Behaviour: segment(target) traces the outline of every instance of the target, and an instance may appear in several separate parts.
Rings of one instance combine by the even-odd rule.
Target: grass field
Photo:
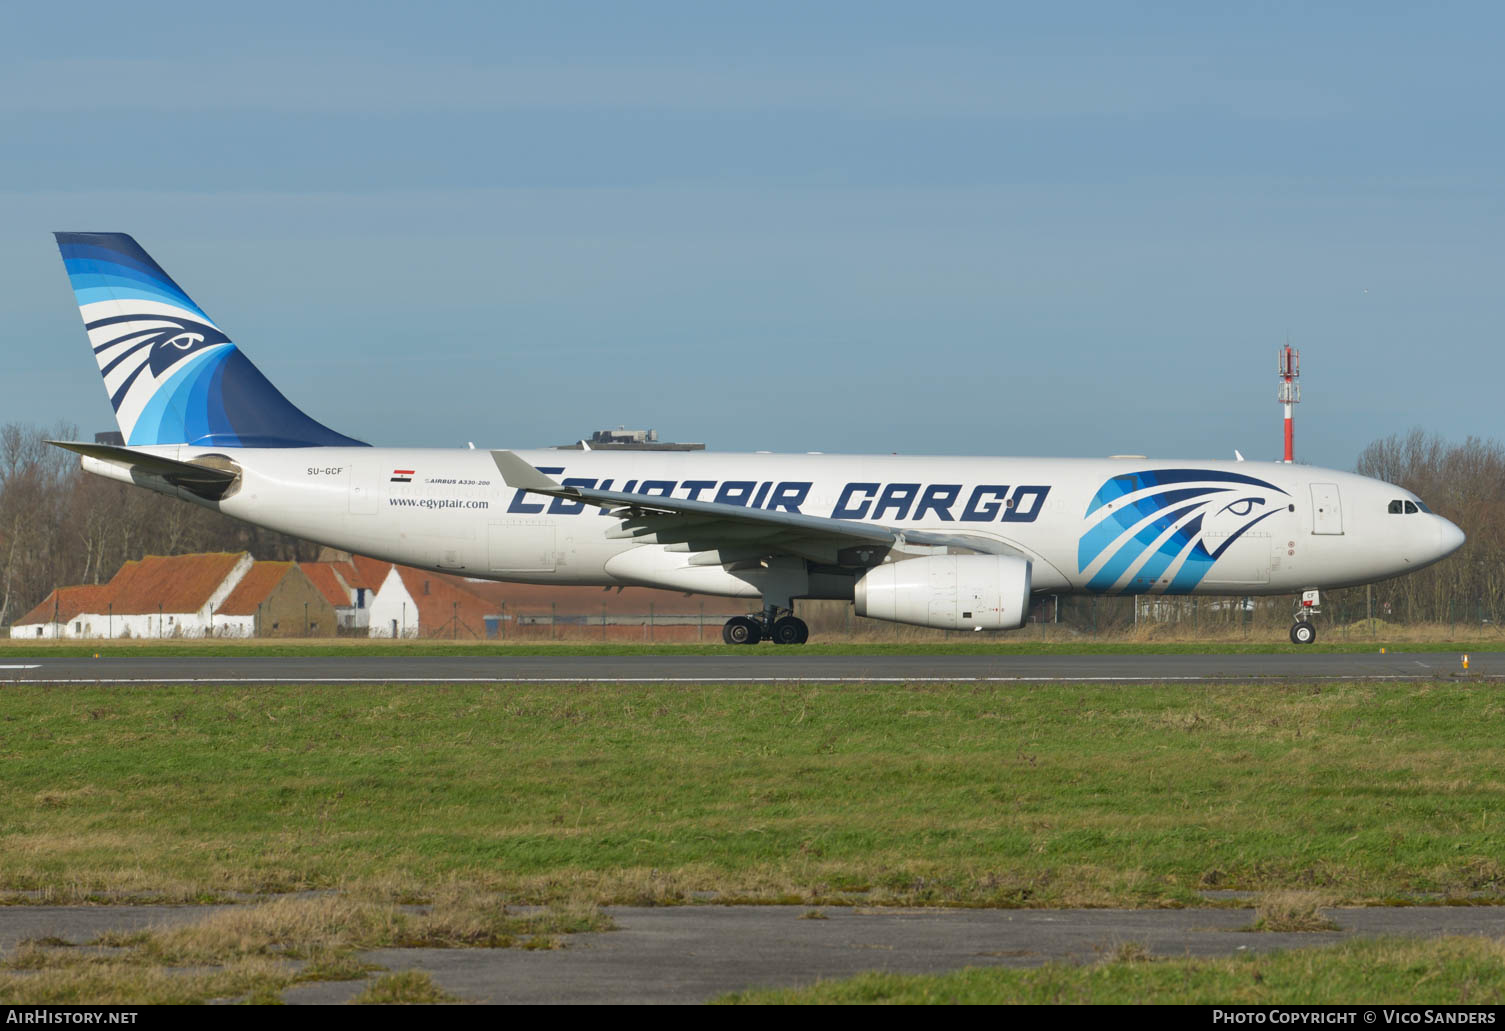
[[[1153,959],[1140,947],[1127,943],[1104,962],[1091,965],[1052,964],[1034,969],[976,968],[935,976],[868,974],[847,980],[824,982],[807,989],[741,992],[718,1001],[747,1004],[1053,1004],[1340,1005],[1344,1004],[1499,1005],[1505,1001],[1505,943],[1481,938],[1447,938],[1424,941],[1389,939],[1356,941],[1335,946],[1217,959]]]
[[[1323,685],[783,686],[340,686],[103,688],[9,685],[0,690],[0,902],[236,901],[249,903],[178,928],[100,938],[88,948],[33,941],[0,959],[0,1001],[38,1003],[269,1001],[307,981],[367,979],[356,1001],[452,1001],[424,973],[375,971],[359,954],[384,945],[555,948],[569,932],[608,928],[598,904],[716,901],[1019,906],[1174,906],[1210,904],[1206,891],[1257,891],[1263,899],[1252,931],[1330,928],[1318,907],[1342,903],[1476,903],[1505,901],[1499,750],[1505,700],[1490,684],[1429,682]],[[797,992],[743,993],[732,1002],[1497,1002],[1505,992],[1501,945],[1477,939],[1370,942],[1233,960],[1152,960],[1131,942],[1099,965],[965,971],[924,979],[873,974]],[[518,916],[509,903],[546,903],[546,909]],[[1248,905],[1220,893],[1213,904]]]
[[[1319,685],[614,686],[4,687],[0,707],[0,901],[203,900],[328,888],[386,901],[422,901],[447,886],[496,893],[506,901],[584,904],[737,900],[821,903],[1151,907],[1205,904],[1204,890],[1305,891],[1332,903],[1501,900],[1505,895],[1505,773],[1499,765],[1505,698],[1488,683]]]

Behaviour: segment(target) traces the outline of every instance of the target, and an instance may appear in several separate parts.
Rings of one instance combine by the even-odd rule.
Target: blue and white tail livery
[[[1285,594],[1366,583],[1416,570],[1459,549],[1464,534],[1401,488],[1349,473],[1292,464],[1182,460],[738,454],[568,450],[507,451],[370,448],[330,430],[297,410],[257,371],[206,313],[127,235],[62,233],[58,243],[127,446],[66,442],[90,472],[153,489],[280,532],[404,564],[486,579],[596,586],[641,585],[761,600],[761,613],[732,619],[722,631],[727,643],[802,643],[809,630],[792,612],[795,598],[851,599],[858,615],[938,628],[1006,631],[1028,619],[1032,594]],[[371,618],[373,633],[408,633],[406,609]],[[1290,639],[1308,644],[1316,635],[1313,609],[1302,605]]]
[[[110,233],[56,233],[57,241],[123,437],[128,445],[189,444],[224,447],[280,447],[349,446],[361,443],[331,430],[300,412],[258,371],[212,320],[129,235]]]

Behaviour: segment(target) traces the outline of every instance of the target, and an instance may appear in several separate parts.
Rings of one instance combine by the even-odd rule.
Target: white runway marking
[[[965,683],[1088,683],[1261,682],[1280,683],[1292,678],[1252,674],[1191,676],[1027,676],[875,677],[855,676],[753,677],[702,676],[698,677],[608,677],[592,676],[558,677],[515,676],[505,677],[248,677],[150,678],[73,678],[69,679],[13,678],[4,682],[13,685],[64,685],[73,684],[114,685],[233,684],[505,684],[528,683],[557,684],[705,684],[737,683],[758,684],[781,683],[812,684],[869,683],[911,684],[916,683],[960,684]],[[1405,674],[1308,674],[1299,679],[1310,681],[1415,681],[1417,676]]]
[[[34,664],[30,665],[0,665],[0,670],[26,670],[40,668],[40,664]]]

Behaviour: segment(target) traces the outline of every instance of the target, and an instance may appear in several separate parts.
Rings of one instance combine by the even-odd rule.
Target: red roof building
[[[12,637],[54,638],[64,636],[93,636],[94,613],[108,610],[109,585],[81,585],[55,588],[42,603],[15,621],[12,627]]]
[[[45,637],[197,637],[212,634],[214,612],[252,567],[251,557],[244,552],[176,556],[149,556],[124,563],[108,584],[61,588],[49,596],[56,609],[56,619],[46,611],[50,604],[45,601],[10,629],[12,638]],[[65,606],[72,611],[66,618],[61,615]]]
[[[474,640],[505,638],[656,640],[700,640],[709,626],[714,634],[728,617],[749,612],[747,601],[638,587],[605,589],[478,581],[450,574],[428,572],[360,556],[311,563],[253,562],[248,553],[225,553],[167,557],[153,556],[125,563],[107,584],[58,588],[12,627],[12,638],[67,637],[327,636],[340,630],[379,636],[419,636]]]
[[[301,570],[333,607],[347,607],[352,604],[351,590],[338,574],[335,563],[298,563]],[[346,564],[353,572],[353,566]]]
[[[214,631],[217,636],[306,637],[334,636],[337,623],[334,603],[306,573],[303,565],[290,562],[269,562],[255,562],[214,612]]]
[[[148,556],[139,561],[127,562],[110,582],[110,599],[115,614],[186,613],[212,610],[213,604],[223,599],[234,585],[225,583],[236,573],[244,574],[252,563],[247,553],[212,553],[180,556]]]
[[[477,580],[394,565],[370,606],[369,633],[375,637],[433,637],[475,640],[516,636],[550,639],[701,640],[708,626],[715,636],[726,619],[749,612],[746,600],[637,587],[609,588],[539,585]]]

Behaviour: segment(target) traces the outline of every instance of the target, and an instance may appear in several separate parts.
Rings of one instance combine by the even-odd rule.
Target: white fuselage
[[[1455,550],[1463,536],[1450,522],[1422,510],[1392,512],[1392,501],[1418,501],[1400,488],[1348,473],[1283,463],[1126,459],[964,458],[617,451],[535,450],[515,454],[563,484],[722,503],[986,538],[1030,559],[1034,592],[1272,594],[1365,583],[1414,571]],[[575,585],[644,585],[751,598],[760,592],[758,570],[700,558],[685,545],[612,536],[621,521],[600,508],[507,487],[489,451],[328,447],[213,450],[182,445],[139,449],[183,462],[214,454],[228,457],[243,471],[239,484],[214,506],[228,515],[285,533],[394,562],[488,579]],[[809,597],[851,597],[850,556],[812,559]],[[1177,484],[1213,479],[1215,494],[1182,489]],[[122,478],[109,464],[85,457],[85,469]],[[1193,571],[1191,552],[1203,554],[1203,566]],[[169,486],[166,492],[204,503]],[[1157,475],[1167,485],[1147,488]]]

